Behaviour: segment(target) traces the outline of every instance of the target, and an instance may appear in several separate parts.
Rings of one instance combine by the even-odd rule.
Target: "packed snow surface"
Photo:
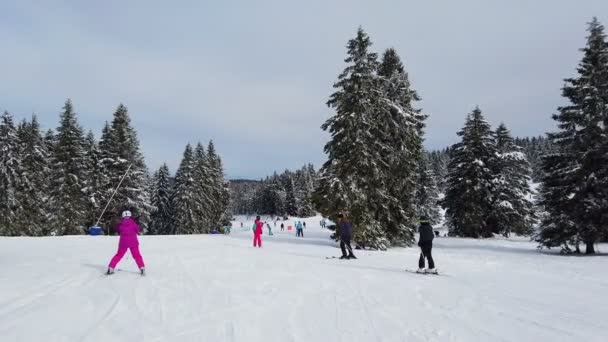
[[[417,269],[418,248],[396,249],[385,252],[355,250],[358,260],[325,259],[340,254],[336,244],[328,239],[330,231],[319,228],[319,218],[308,219],[303,238],[295,238],[295,231],[279,231],[280,220],[270,237],[265,227],[262,249],[252,248],[251,220],[238,219],[231,235],[181,236],[140,236],[141,250],[147,265],[148,276],[140,277],[132,257],[124,258],[114,276],[102,275],[117,246],[118,238],[79,236],[36,238],[0,238],[0,341],[17,341],[278,341],[349,341],[608,341],[608,277],[606,256],[572,257],[536,252],[536,244],[523,240],[476,240],[440,237],[435,240],[433,252],[441,276],[420,275],[404,271]],[[599,245],[600,252],[608,252],[608,245]]]

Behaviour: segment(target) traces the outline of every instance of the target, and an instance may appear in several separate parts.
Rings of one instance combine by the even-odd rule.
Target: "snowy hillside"
[[[608,277],[605,256],[579,258],[537,253],[534,243],[518,241],[437,238],[433,252],[442,276],[408,274],[404,269],[416,269],[418,254],[417,248],[391,250],[387,252],[355,251],[359,260],[327,260],[326,256],[339,255],[339,249],[328,239],[329,231],[319,229],[318,218],[308,220],[304,238],[296,238],[294,230],[281,232],[277,224],[272,237],[264,230],[262,250],[251,247],[250,221],[245,221],[243,232],[237,220],[232,236],[211,235],[191,236],[145,236],[140,238],[142,253],[147,264],[148,277],[139,277],[132,257],[125,258],[118,267],[123,270],[108,278],[102,274],[117,245],[117,237],[0,238],[0,338],[3,342],[22,341],[306,341],[605,341],[608,333]],[[599,245],[601,252],[608,251],[608,245]]]

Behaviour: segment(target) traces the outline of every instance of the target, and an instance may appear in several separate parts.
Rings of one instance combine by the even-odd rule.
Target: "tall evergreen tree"
[[[501,233],[508,237],[511,232],[521,235],[529,235],[532,231],[532,227],[534,223],[534,207],[529,183],[531,171],[530,166],[521,148],[516,145],[508,129],[504,124],[500,124],[495,133],[497,152],[497,159],[495,165],[495,185],[492,217],[495,224],[495,233]]]
[[[136,132],[131,125],[127,108],[121,103],[114,114],[110,128],[104,129],[102,140],[104,143],[100,144],[101,160],[104,170],[106,183],[103,185],[104,199],[108,199],[124,175],[123,182],[109,205],[103,221],[111,227],[119,218],[120,213],[124,210],[131,210],[138,219],[143,228],[147,228],[151,207],[149,201],[147,185],[148,181],[148,175],[143,156],[140,151],[139,143]]]
[[[210,169],[211,165],[204,146],[199,142],[194,150],[193,173],[196,195],[195,194],[196,206],[196,220],[199,226],[198,229],[200,233],[209,233],[211,229],[212,224],[211,224],[213,208],[215,204],[214,201],[216,200],[213,196],[213,191],[214,181],[212,178],[212,172]]]
[[[413,197],[416,190],[416,182],[419,162],[422,157],[422,140],[425,116],[420,110],[414,108],[414,103],[420,99],[416,92],[411,87],[408,75],[395,49],[387,49],[384,54],[378,73],[383,89],[384,100],[389,106],[385,113],[377,134],[388,147],[391,152],[384,154],[381,165],[385,165],[384,173],[386,178],[386,207],[378,210],[377,215],[387,231],[387,235],[393,245],[407,245],[413,241],[416,218],[416,210]]]
[[[286,194],[285,213],[290,216],[294,216],[298,215],[298,211],[296,199],[294,192],[294,184],[293,180],[291,176],[289,176],[287,181],[285,190]]]
[[[210,172],[211,188],[211,198],[213,199],[211,207],[210,223],[212,228],[221,230],[232,218],[229,210],[230,194],[228,184],[225,180],[223,167],[221,159],[217,153],[213,141],[210,141],[208,145],[207,152],[208,163]]]
[[[167,165],[163,164],[158,171],[154,174],[151,197],[151,203],[154,208],[151,214],[151,220],[149,228],[149,234],[161,234],[165,235],[174,233],[174,224],[173,220],[174,216],[174,210],[172,200],[172,188],[170,182],[170,173]]]
[[[86,166],[85,170],[86,178],[86,186],[83,191],[87,197],[87,225],[92,225],[96,223],[101,210],[106,203],[102,200],[105,198],[103,191],[104,184],[107,184],[107,176],[104,171],[103,166],[100,161],[101,157],[101,151],[92,131],[90,131],[85,138],[84,146],[86,154]]]
[[[12,115],[5,111],[0,118],[0,235],[18,235],[15,225],[15,218],[16,220],[15,210],[17,206],[16,187],[20,179],[18,172],[20,168],[19,149],[19,144],[17,134]]]
[[[380,164],[381,156],[392,152],[376,135],[379,130],[375,122],[384,106],[379,97],[383,90],[376,74],[378,63],[376,54],[369,51],[371,40],[360,27],[356,37],[347,43],[348,57],[344,60],[348,64],[334,85],[336,92],[332,94],[327,104],[337,112],[322,125],[322,129],[330,133],[332,139],[324,146],[328,159],[321,168],[321,175],[314,200],[317,208],[324,216],[336,219],[339,213],[346,212],[352,220],[355,240],[361,245],[378,249],[384,249],[390,244],[378,216],[380,209],[389,210],[384,201],[375,204],[376,199],[386,197],[383,170]]]
[[[427,216],[433,225],[438,224],[442,218],[439,211],[438,204],[439,194],[434,175],[427,156],[423,156],[418,166],[418,174],[416,192],[414,198],[416,209],[416,216],[418,217]]]
[[[492,210],[494,185],[494,169],[496,152],[495,143],[490,125],[484,119],[480,109],[476,108],[467,118],[464,128],[458,134],[463,140],[451,147],[449,169],[447,178],[445,198],[441,202],[446,211],[446,218],[451,234],[470,237],[492,237],[494,223],[488,220]]]
[[[185,149],[182,160],[176,174],[175,181],[175,186],[173,194],[173,204],[175,216],[174,215],[175,234],[194,234],[199,233],[198,226],[199,228],[198,215],[198,205],[196,195],[196,187],[194,183],[194,154],[191,146],[189,143]]]
[[[23,121],[20,125],[18,132],[20,147],[20,168],[18,172],[20,181],[16,185],[18,186],[17,197],[18,206],[16,209],[16,228],[21,235],[38,236],[47,234],[47,208],[49,193],[48,180],[50,175],[49,170],[49,154],[44,139],[41,134],[39,124],[35,115],[30,122]]]
[[[83,130],[78,123],[71,101],[68,99],[63,107],[63,111],[60,116],[60,125],[57,129],[51,167],[51,184],[50,201],[54,208],[51,212],[51,233],[60,235],[69,234],[80,234],[85,233],[87,212],[86,197],[82,190],[86,187],[85,179],[86,155]]]
[[[543,168],[545,172],[541,194],[542,202],[548,215],[543,219],[538,240],[543,246],[550,247],[562,246],[567,251],[573,242],[576,246],[580,240],[585,244],[587,254],[595,253],[594,243],[607,234],[608,218],[608,153],[608,45],[603,27],[595,17],[588,27],[589,34],[586,45],[582,50],[584,55],[577,69],[579,77],[566,79],[561,93],[571,104],[558,108],[559,113],[553,115],[553,119],[558,122],[559,131],[548,135],[551,143],[557,148],[557,152],[550,154],[544,159]]]

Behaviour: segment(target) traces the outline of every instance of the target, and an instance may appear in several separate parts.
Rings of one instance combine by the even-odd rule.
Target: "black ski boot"
[[[142,267],[140,270],[140,272],[141,276],[145,276],[146,275],[145,272],[145,268]]]
[[[110,268],[108,268],[106,274],[106,275],[110,275],[114,274],[114,269]]]
[[[349,257],[345,255],[343,255],[338,259],[348,259]]]

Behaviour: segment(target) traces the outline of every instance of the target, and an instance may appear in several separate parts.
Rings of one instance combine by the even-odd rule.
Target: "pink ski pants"
[[[119,246],[118,250],[116,254],[111,260],[109,266],[109,267],[113,269],[117,267],[116,266],[120,261],[128,249],[130,249],[131,254],[133,258],[136,262],[138,267],[141,268],[145,267],[143,259],[139,251],[139,246],[135,246],[129,247]]]

